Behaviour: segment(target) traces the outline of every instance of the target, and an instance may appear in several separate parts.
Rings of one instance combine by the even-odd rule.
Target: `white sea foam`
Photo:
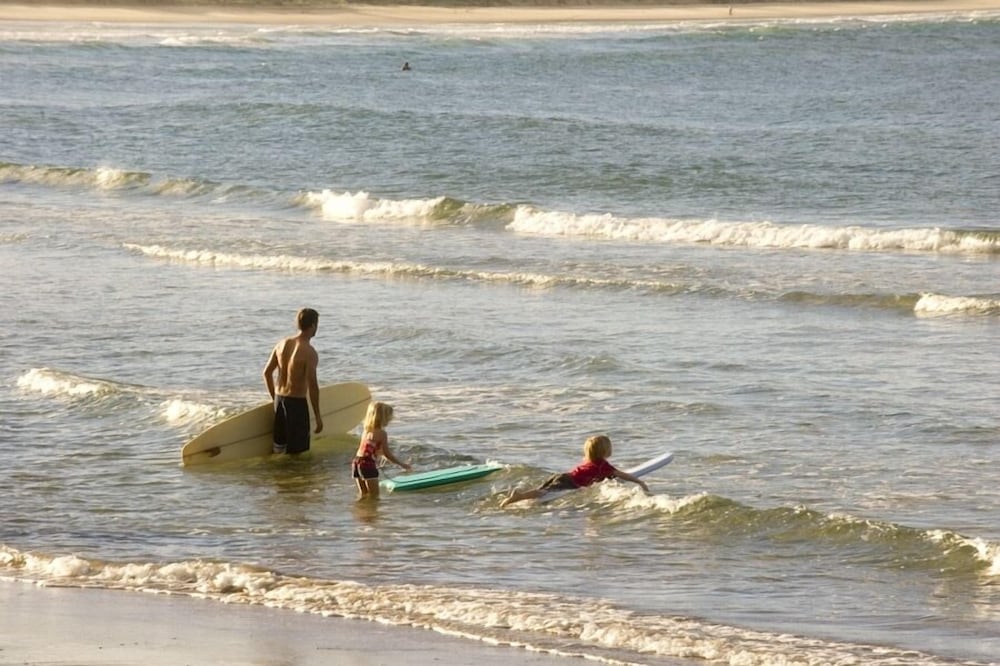
[[[1000,545],[986,542],[976,539],[976,547],[980,549],[981,557],[990,563],[988,574],[994,577],[1000,577]]]
[[[508,229],[518,233],[554,236],[586,237],[654,243],[702,244],[759,248],[838,249],[865,251],[892,251],[993,254],[1000,252],[1000,240],[986,236],[939,229],[879,229],[857,226],[781,225],[770,222],[727,222],[716,220],[684,220],[664,218],[625,218],[607,214],[581,214],[553,211],[543,211],[523,205],[518,207]]]
[[[656,492],[658,488],[669,488],[670,476],[670,470],[669,466],[643,478],[653,493],[646,495],[637,485],[626,482],[612,483],[603,483],[598,485],[598,499],[614,504],[624,509],[654,510],[666,514],[675,514],[704,500],[709,495],[703,492],[679,497],[674,497],[667,494]]]
[[[399,262],[376,262],[340,261],[318,258],[309,258],[286,255],[253,255],[220,252],[204,249],[177,249],[158,245],[142,245],[127,243],[123,247],[150,257],[164,260],[218,267],[295,272],[325,272],[399,278],[460,280],[485,283],[509,284],[528,288],[583,287],[626,289],[674,290],[680,288],[672,283],[639,280],[598,278],[519,272],[499,272],[437,267]]]
[[[373,197],[365,191],[339,193],[326,189],[320,192],[309,192],[304,195],[303,203],[308,207],[320,210],[324,219],[332,221],[355,222],[365,221],[426,223],[431,220],[436,208],[444,201],[444,197],[429,199],[392,200]]]
[[[923,293],[914,307],[914,312],[919,315],[928,317],[967,314],[968,315],[993,315],[1000,314],[1000,298],[980,297],[958,297],[929,293]]]
[[[514,210],[513,219],[505,228],[516,233],[558,237],[610,239],[632,242],[674,244],[698,244],[769,249],[829,249],[880,252],[924,252],[948,254],[1000,254],[1000,239],[993,233],[932,228],[884,229],[860,226],[833,226],[809,224],[776,224],[768,221],[750,222],[712,220],[688,220],[655,217],[631,218],[609,214],[587,214],[539,209],[528,205],[519,205]],[[306,192],[295,197],[296,204],[319,211],[325,220],[349,223],[425,225],[454,222],[452,211],[443,211],[447,197],[396,200],[375,197],[365,191],[337,192],[327,189],[318,192]],[[6,164],[0,167],[0,179],[54,186],[90,186],[103,191],[152,185],[156,194],[178,196],[198,196],[214,194],[223,199],[241,188],[186,179],[167,179],[153,184],[151,175],[108,166],[86,169]],[[490,207],[467,205],[461,209],[468,212]],[[530,283],[534,276],[513,280]]]
[[[245,255],[212,251],[203,249],[176,249],[158,245],[139,245],[127,243],[123,247],[150,257],[178,262],[232,268],[275,270],[294,272],[305,272],[349,270],[351,262],[334,262],[281,255]]]
[[[60,395],[76,397],[105,395],[116,392],[116,388],[112,383],[80,377],[47,368],[32,368],[17,379],[17,386],[23,390],[48,395]]]
[[[975,549],[979,558],[988,564],[987,575],[994,577],[1000,577],[1000,544],[994,543],[981,538],[968,538],[962,537],[965,543]]]
[[[130,174],[123,170],[118,168],[108,167],[100,167],[94,171],[94,180],[98,188],[108,190],[117,188],[128,185],[131,179]]]
[[[422,627],[441,632],[563,655],[587,656],[592,660],[616,664],[629,663],[628,654],[709,660],[743,666],[828,663],[886,665],[903,663],[927,665],[952,662],[914,651],[811,639],[787,634],[775,634],[677,616],[639,615],[596,599],[492,589],[390,584],[376,585],[285,576],[278,573],[230,563],[188,561],[159,564],[141,562],[120,564],[92,561],[75,555],[51,556],[23,552],[0,545],[0,572],[6,578],[48,584],[64,584],[147,591],[181,593],[226,603],[250,604],[322,615],[373,620],[389,624]]]
[[[926,535],[929,540],[943,547],[949,552],[961,548],[971,548],[976,554],[977,559],[988,565],[986,572],[988,576],[993,577],[1000,576],[1000,544],[979,537],[971,538],[946,530],[930,530]]]
[[[172,425],[179,425],[219,421],[226,415],[226,410],[214,406],[178,399],[172,399],[161,404],[163,418]]]
[[[161,46],[182,48],[189,47],[216,46],[222,47],[231,46],[244,48],[248,47],[263,47],[270,44],[270,40],[265,37],[266,33],[255,29],[233,28],[208,29],[201,31],[190,31],[190,28],[183,28],[184,32],[174,32],[164,35],[160,33],[151,35]]]
[[[29,579],[43,584],[53,579],[74,580],[84,581],[92,572],[90,562],[75,555],[53,556],[19,551],[0,544],[0,568],[5,569],[10,573],[15,574],[12,578],[19,579]]]

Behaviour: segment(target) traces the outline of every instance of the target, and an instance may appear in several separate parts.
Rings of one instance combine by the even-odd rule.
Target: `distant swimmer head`
[[[404,61],[403,65],[402,66],[402,71],[410,71],[411,67],[408,61]]]

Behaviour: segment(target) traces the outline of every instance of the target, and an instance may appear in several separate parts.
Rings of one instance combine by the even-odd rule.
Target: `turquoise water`
[[[991,664],[1000,656],[1000,496],[997,482],[1000,304],[1000,15],[989,13],[721,24],[461,26],[367,30],[198,26],[0,23],[0,261],[5,279],[0,343],[1,577],[50,583],[163,591],[418,626],[616,663]],[[323,446],[304,458],[183,469],[178,449],[201,429],[267,399],[260,374],[269,351],[303,305],[320,310],[320,381],[363,381],[398,411],[390,432],[396,450],[422,470],[496,460],[504,470],[457,488],[385,496],[376,508],[356,505],[349,473],[350,442]],[[671,449],[676,461],[648,478],[653,495],[608,483],[544,505],[498,508],[505,491],[575,465],[587,436],[607,432],[622,468]]]

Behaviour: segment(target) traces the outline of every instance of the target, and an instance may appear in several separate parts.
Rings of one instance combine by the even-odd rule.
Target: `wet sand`
[[[147,666],[178,666],[204,664],[233,664],[317,666],[367,666],[404,664],[408,666],[507,666],[512,663],[551,666],[582,661],[443,635],[426,629],[389,626],[367,621],[304,614],[258,606],[231,605],[188,597],[146,594],[140,592],[73,588],[46,588],[27,583],[0,581],[0,623],[0,663],[26,666],[140,664]]]

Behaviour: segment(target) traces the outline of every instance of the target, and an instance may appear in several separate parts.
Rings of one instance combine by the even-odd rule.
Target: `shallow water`
[[[455,26],[394,30],[9,23],[0,25],[0,264],[6,277],[0,343],[0,469],[8,500],[0,510],[0,574],[6,577],[115,588],[153,589],[420,626],[620,663],[995,663],[1000,650],[997,442],[1000,181],[997,174],[1000,16],[945,14],[913,18],[628,26]],[[267,398],[259,375],[269,350],[304,304],[320,310],[321,381],[361,380],[397,408],[392,442],[419,470],[494,459],[506,467],[481,481],[441,490],[385,496],[377,507],[356,505],[348,470],[351,442],[321,446],[309,456],[198,469],[180,467],[179,446],[203,428]],[[632,486],[604,484],[546,506],[498,507],[505,490],[575,465],[587,435],[609,433],[620,467],[672,449],[677,459],[650,477],[649,498]]]

